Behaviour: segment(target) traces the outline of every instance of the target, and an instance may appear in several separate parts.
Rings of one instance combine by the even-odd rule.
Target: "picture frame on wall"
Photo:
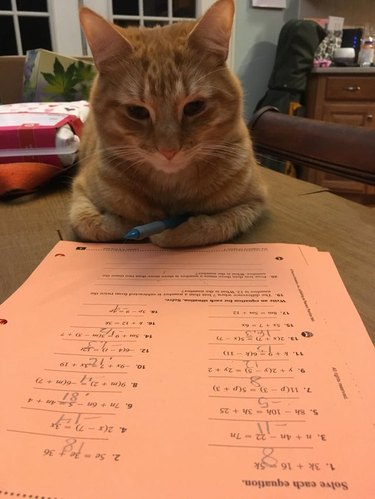
[[[252,5],[253,7],[266,8],[276,8],[281,9],[286,8],[286,0],[252,0]]]

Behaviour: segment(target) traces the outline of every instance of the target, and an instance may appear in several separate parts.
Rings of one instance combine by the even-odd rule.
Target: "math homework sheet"
[[[246,499],[342,498],[369,499],[375,497],[373,458],[374,452],[374,358],[372,344],[329,255],[311,247],[282,244],[228,244],[199,249],[165,250],[149,244],[90,244],[61,241],[53,249],[23,286],[0,307],[1,385],[0,440],[0,496],[39,499]]]

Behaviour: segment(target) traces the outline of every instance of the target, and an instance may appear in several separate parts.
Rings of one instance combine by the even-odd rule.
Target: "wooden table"
[[[241,236],[235,242],[244,243],[267,243],[274,242],[304,244],[314,246],[323,251],[329,251],[373,341],[375,342],[375,283],[374,260],[375,236],[375,209],[351,202],[339,197],[316,185],[294,179],[273,171],[264,169],[264,175],[269,186],[270,196],[268,210],[252,231]],[[67,206],[69,202],[69,190],[68,182],[62,179],[59,183],[49,187],[37,196],[28,196],[11,201],[0,202],[0,303],[17,289],[53,247],[59,239],[74,240],[74,236],[69,227],[67,220]]]

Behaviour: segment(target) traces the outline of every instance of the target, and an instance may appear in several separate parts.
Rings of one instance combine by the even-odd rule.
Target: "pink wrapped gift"
[[[0,163],[23,162],[44,162],[61,168],[73,164],[79,148],[79,137],[83,124],[77,116],[57,114],[29,113],[2,113],[0,117]]]
[[[40,103],[15,104],[0,106],[0,195],[14,195],[29,192],[70,166],[76,161],[83,124],[88,114],[88,104],[84,101],[73,103]]]

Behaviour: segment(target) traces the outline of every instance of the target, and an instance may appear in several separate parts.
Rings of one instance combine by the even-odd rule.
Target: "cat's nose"
[[[178,151],[174,149],[159,149],[159,151],[166,159],[171,160],[172,160],[175,155],[176,155]]]

